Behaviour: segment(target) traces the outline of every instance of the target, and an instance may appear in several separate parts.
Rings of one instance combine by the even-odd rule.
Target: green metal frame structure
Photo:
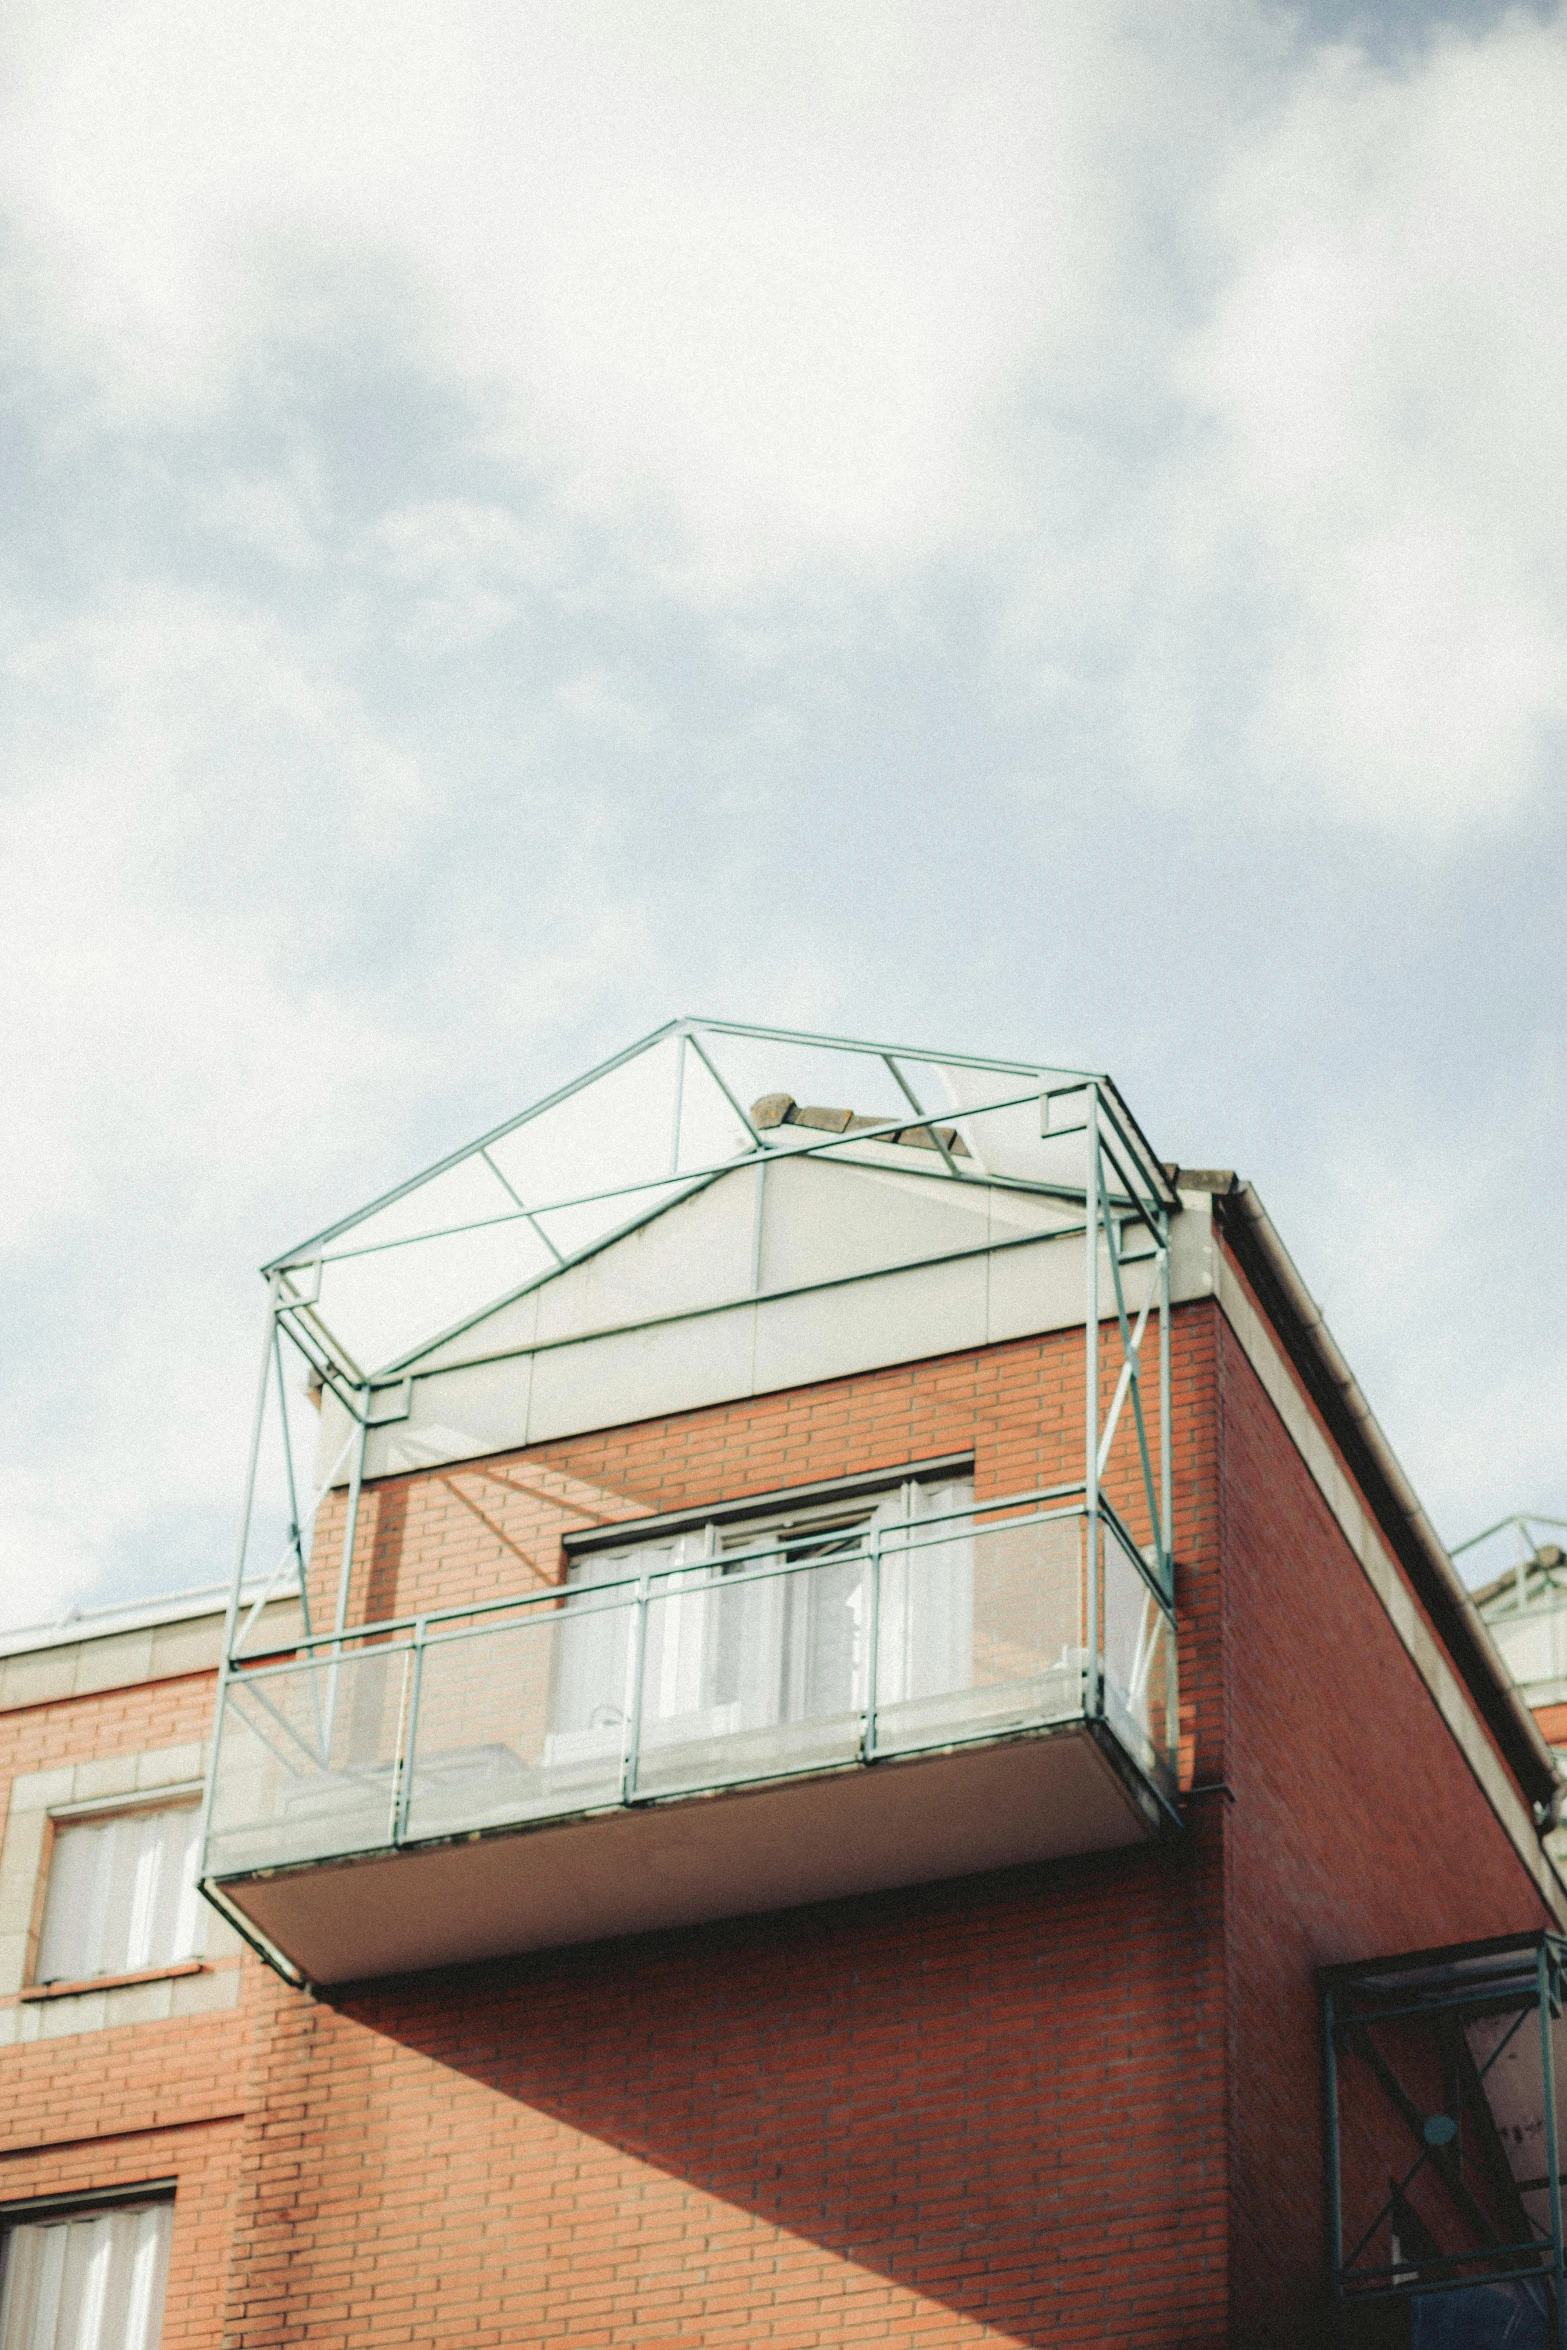
[[[1567,1942],[1543,1932],[1319,1970],[1325,2117],[1325,2199],[1333,2342],[1342,2350],[1481,2350],[1495,2341],[1523,2350],[1563,2350],[1567,2342],[1567,2288],[1557,2116],[1559,2036]]]
[[[363,1628],[349,1626],[350,1587],[369,1436],[409,1417],[415,1382],[451,1368],[454,1347],[487,1345],[481,1324],[715,1184],[745,1176],[756,1188],[750,1292],[702,1312],[799,1293],[765,1286],[761,1250],[763,1201],[772,1171],[791,1159],[886,1168],[893,1144],[900,1177],[947,1191],[976,1189],[1033,1201],[1016,1234],[909,1260],[887,1252],[840,1278],[856,1280],[1044,1242],[1082,1252],[1084,1329],[1083,1476],[1053,1498],[1086,1522],[1089,1621],[1100,1620],[1108,1541],[1131,1558],[1173,1624],[1170,1224],[1180,1205],[1169,1176],[1108,1076],[1072,1069],[687,1017],[670,1023],[263,1267],[267,1304],[245,1500],[224,1640],[218,1714],[230,1679],[260,1664],[247,1646],[269,1598],[298,1593],[306,1657],[346,1657]],[[328,1492],[346,1487],[346,1512],[331,1623],[310,1622],[311,1528]],[[1103,1485],[1117,1435],[1134,1449],[1150,1541],[1138,1542],[1107,1500]],[[300,1403],[300,1372],[339,1406],[345,1434],[335,1460],[306,1466],[319,1423]],[[1151,1343],[1158,1355],[1158,1410],[1144,1410],[1142,1355]],[[845,1107],[790,1114],[814,1099]],[[1096,1716],[1102,1692],[1090,1686],[1087,1713]],[[761,1098],[790,1108],[762,1118]]]

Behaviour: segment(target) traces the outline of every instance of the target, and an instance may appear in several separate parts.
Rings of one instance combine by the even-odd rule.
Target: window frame
[[[832,1479],[783,1488],[729,1502],[693,1506],[679,1511],[639,1517],[568,1532],[563,1539],[568,1578],[572,1561],[591,1555],[639,1548],[703,1531],[709,1524],[718,1530],[721,1550],[727,1530],[748,1521],[756,1521],[759,1536],[771,1522],[796,1513],[802,1516],[842,1503],[846,1507],[861,1499],[871,1503],[907,1485],[954,1481],[975,1475],[975,1453],[968,1450]]]
[[[199,1813],[205,1784],[197,1780],[99,1798],[87,1798],[48,1807],[25,1980],[18,1995],[25,2000],[64,1996],[205,1968],[205,1923],[199,1899],[194,1910],[193,1949],[150,1960],[139,1966],[117,1965],[86,1974],[68,1973],[45,1976],[42,1972],[49,1922],[49,1901],[62,1833],[143,1813]],[[0,2205],[0,2227],[5,2226],[4,2207]]]
[[[145,2350],[158,2350],[168,2309],[168,2292],[172,2263],[172,2235],[178,2188],[177,2176],[166,2176],[155,2179],[121,2182],[89,2188],[13,2199],[0,2203],[0,2317],[4,2317],[12,2239],[20,2229],[81,2221],[88,2222],[128,2209],[166,2209],[170,2216],[162,2247],[161,2275],[156,2283],[157,2330],[147,2338]]]

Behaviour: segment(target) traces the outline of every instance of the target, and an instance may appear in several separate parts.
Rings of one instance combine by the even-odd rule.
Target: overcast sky
[[[1567,1515],[1567,1350],[1553,1188],[1567,1134],[1563,1023],[1567,936],[1567,19],[1555,8],[1212,4],[549,4],[9,0],[0,32],[0,283],[4,493],[0,570],[4,1358],[0,1378],[0,1600],[11,1621],[223,1576],[231,1560],[261,1302],[258,1262],[680,1010],[1108,1068],[1167,1158],[1236,1166],[1256,1182],[1440,1529],[1452,1542],[1519,1507]]]

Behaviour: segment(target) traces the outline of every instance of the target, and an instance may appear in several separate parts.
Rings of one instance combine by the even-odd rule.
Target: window
[[[598,1600],[597,1587],[645,1574],[652,1579],[640,1673],[639,1740],[646,1762],[660,1745],[850,1720],[871,1696],[869,1543],[875,1534],[882,1551],[876,1695],[879,1707],[967,1687],[971,1676],[973,1581],[967,1514],[973,1507],[972,1478],[903,1482],[889,1490],[726,1524],[719,1519],[635,1548],[596,1550],[571,1560],[567,1580],[583,1604],[564,1629],[546,1760],[555,1763],[619,1753],[633,1696],[628,1612]],[[922,1522],[950,1525],[951,1540],[926,1535],[904,1548]]]
[[[42,1929],[34,1976],[39,1983],[67,1982],[152,1969],[195,1955],[201,1938],[201,1917],[195,1881],[200,1807],[195,1803],[124,1811],[56,1824]]]
[[[168,2199],[101,2208],[76,2208],[18,2220],[5,2229],[0,2271],[0,2350],[156,2350],[161,2328],[173,2207]]]

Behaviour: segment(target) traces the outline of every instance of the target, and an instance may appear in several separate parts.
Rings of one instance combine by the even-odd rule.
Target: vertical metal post
[[[631,1803],[636,1792],[646,1652],[646,1625],[650,1588],[650,1576],[645,1570],[638,1581],[632,1635],[629,1679],[630,1685],[623,1746],[620,1801],[624,1804]]]
[[[1099,1308],[1100,1161],[1097,1088],[1091,1084],[1087,1087],[1085,1108],[1086,1180],[1085,1416],[1086,1424],[1085,1527],[1087,1542],[1087,1664],[1086,1711],[1092,1717],[1099,1715],[1101,1678],[1099,1464]]]
[[[396,1734],[391,1775],[391,1800],[387,1821],[389,1845],[395,1847],[398,1841],[398,1830],[403,1808],[404,1759],[410,1718],[409,1702],[412,1673],[413,1651],[405,1650],[402,1656],[402,1669]]]
[[[277,1400],[287,1481],[291,1535],[296,1561],[303,1630],[307,1639],[311,1636],[312,1627],[308,1585],[288,1417],[288,1402],[282,1358],[280,1333],[274,1315],[272,1348],[276,1375]]]
[[[274,1274],[269,1283],[261,1370],[252,1420],[243,1506],[232,1584],[226,1609],[212,1724],[212,1734],[199,1834],[203,1871],[216,1783],[218,1754],[247,1556],[276,1326],[276,1307],[280,1276]]]
[[[756,1168],[756,1185],[754,1198],[750,1287],[753,1298],[761,1294],[765,1214],[765,1194],[767,1163],[765,1159],[759,1161]]]
[[[328,1768],[334,1734],[343,1638],[346,1628],[368,1428],[371,1391],[368,1383],[359,1390],[358,1432],[351,1471],[334,1626],[334,1643],[330,1668],[323,1766]]]
[[[1159,1279],[1160,1481],[1162,1576],[1166,1594],[1173,1604],[1173,1493],[1170,1296],[1170,1233],[1168,1213],[1161,1213],[1160,1226],[1162,1238],[1158,1269]]]
[[[334,1627],[334,1634],[340,1648],[346,1625],[367,1439],[371,1390],[367,1384],[359,1392],[359,1426],[350,1479]]]
[[[672,1127],[670,1174],[678,1174],[679,1166],[683,1112],[683,1090],[687,1049],[687,1036],[682,1032],[678,1039]]]
[[[1564,2323],[1564,2293],[1567,2289],[1567,2262],[1564,2258],[1563,2221],[1552,2028],[1553,1990],[1551,1953],[1543,1940],[1537,1954],[1537,1991],[1541,2042],[1545,2156],[1549,2184],[1553,2261],[1553,2334],[1556,2350],[1563,2350],[1567,2340],[1567,2327]]]
[[[400,1735],[398,1781],[398,1799],[393,1830],[393,1844],[401,1844],[406,1838],[408,1814],[411,1796],[424,1658],[426,1625],[424,1617],[415,1624],[414,1643],[404,1693],[405,1713]]]
[[[1336,2029],[1333,1994],[1330,1988],[1323,1993],[1325,2175],[1325,2225],[1332,2308],[1333,2339],[1336,2344],[1342,2341],[1342,2302],[1340,2284],[1343,2257]]]
[[[225,1616],[222,1661],[225,1667],[230,1657],[237,1623],[252,1520],[268,1386],[271,1378],[272,1356],[276,1327],[276,1303],[280,1276],[273,1275],[269,1287],[261,1370],[252,1422],[241,1524],[235,1559],[234,1575]]]
[[[879,1639],[881,1583],[881,1530],[873,1524],[870,1536],[870,1598],[866,1687],[865,1723],[862,1738],[862,1754],[867,1762],[874,1758],[878,1689]]]

